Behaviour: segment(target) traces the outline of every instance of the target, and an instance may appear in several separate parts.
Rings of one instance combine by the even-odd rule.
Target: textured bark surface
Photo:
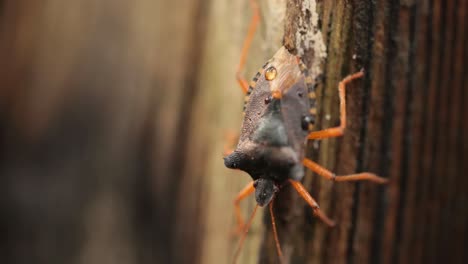
[[[251,14],[247,0],[238,1],[220,0],[127,1],[103,0],[46,1],[4,0],[0,2],[0,175],[0,263],[230,263],[238,241],[231,233],[235,226],[232,202],[238,191],[252,179],[244,173],[225,169],[222,158],[227,133],[240,131],[243,96],[235,80],[235,73]],[[283,44],[303,58],[315,76],[321,77],[318,83],[319,128],[335,127],[339,120],[337,84],[343,77],[364,67],[366,77],[350,85],[347,93],[348,127],[344,137],[313,142],[308,147],[309,157],[340,175],[363,171],[371,171],[390,179],[392,183],[385,187],[367,183],[331,183],[309,172],[303,182],[317,200],[323,211],[339,224],[332,230],[313,217],[311,209],[289,188],[284,188],[274,202],[280,240],[288,263],[468,263],[468,221],[467,204],[468,136],[468,66],[468,2],[461,0],[354,1],[260,0],[261,21],[248,56],[245,74],[248,80]],[[246,240],[238,263],[277,263],[269,215],[257,216]],[[242,202],[245,217],[251,212],[256,201],[251,197]]]

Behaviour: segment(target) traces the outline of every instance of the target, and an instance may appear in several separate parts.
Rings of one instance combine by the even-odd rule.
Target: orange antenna
[[[231,263],[235,264],[236,263],[238,258],[244,242],[247,234],[251,225],[258,207],[258,205],[257,203],[245,227],[244,233],[241,238],[239,242],[239,244],[234,256],[233,262]]]
[[[278,255],[279,258],[281,263],[283,263],[283,254],[280,245],[276,227],[275,219],[273,211],[273,199],[270,203],[269,207],[271,218],[272,226],[274,235],[275,243]]]

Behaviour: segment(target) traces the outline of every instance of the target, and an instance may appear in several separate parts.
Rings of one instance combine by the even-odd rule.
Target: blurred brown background
[[[70,0],[0,0],[0,263],[229,263],[238,240],[229,233],[234,227],[232,201],[236,193],[251,179],[245,173],[224,169],[222,155],[226,132],[240,130],[243,97],[234,76],[251,13],[247,1],[205,0]],[[318,148],[310,147],[310,154],[323,165],[341,174],[368,170],[392,179],[389,187],[379,187],[368,183],[335,185],[309,173],[304,183],[312,192],[326,213],[338,221],[339,227],[329,229],[315,219],[304,202],[287,190],[277,208],[280,235],[289,263],[467,263],[468,214],[467,209],[467,121],[467,0],[363,1],[258,0],[262,9],[261,22],[248,58],[245,74],[249,77],[282,45],[283,38],[299,33],[298,18],[317,13],[328,55],[321,65],[324,78],[319,84],[320,126],[329,127],[338,121],[338,101],[336,85],[342,77],[363,67],[368,73],[363,81],[349,92],[349,130],[343,139],[323,141]],[[258,216],[246,241],[239,263],[273,263],[277,262],[268,219]],[[252,211],[254,199],[243,201],[245,213]]]

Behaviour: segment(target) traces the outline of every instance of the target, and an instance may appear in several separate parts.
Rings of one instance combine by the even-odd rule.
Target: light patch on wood
[[[296,43],[295,45],[298,51],[298,55],[302,57],[305,53],[305,50],[314,49],[314,59],[310,68],[311,76],[316,77],[322,72],[320,67],[323,61],[327,56],[326,46],[322,37],[322,33],[319,29],[318,20],[319,20],[319,16],[316,9],[317,5],[315,0],[308,1],[303,1],[302,3],[301,10],[303,14],[310,12],[311,16],[309,21],[304,20],[302,16],[299,19],[298,28],[307,29],[303,35],[299,29],[296,33]]]

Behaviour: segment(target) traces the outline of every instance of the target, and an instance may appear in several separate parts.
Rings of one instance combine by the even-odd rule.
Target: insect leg
[[[328,218],[320,209],[317,203],[308,192],[305,188],[300,182],[289,179],[289,181],[302,198],[311,206],[315,215],[319,218],[326,224],[332,227],[335,225],[335,222]]]
[[[235,211],[238,227],[237,231],[240,232],[242,231],[245,224],[241,214],[240,201],[251,195],[255,190],[253,183],[255,183],[252,181],[240,191],[234,201]]]
[[[340,182],[347,181],[359,181],[366,180],[374,182],[380,184],[386,184],[389,180],[376,175],[372,173],[366,172],[341,176],[338,176],[330,171],[324,168],[318,164],[314,162],[309,159],[303,159],[303,165],[309,169],[315,172],[321,176],[329,180],[334,181]]]
[[[256,204],[252,213],[250,217],[244,230],[242,230],[243,232],[242,236],[240,240],[236,251],[233,258],[233,264],[236,264],[246,237],[252,223],[257,210],[259,206],[260,205]]]
[[[340,81],[339,85],[340,111],[340,126],[312,132],[308,135],[308,139],[320,139],[334,137],[342,136],[346,127],[346,96],[345,89],[347,84],[356,79],[360,78],[364,76],[364,72],[361,71],[348,76],[341,81]]]
[[[247,93],[249,86],[247,80],[243,77],[241,73],[245,65],[246,58],[247,54],[255,33],[260,18],[259,14],[259,10],[258,3],[254,0],[250,0],[250,4],[253,11],[253,15],[251,20],[246,38],[244,39],[243,48],[242,48],[240,61],[238,66],[236,74],[236,78],[244,93]]]

